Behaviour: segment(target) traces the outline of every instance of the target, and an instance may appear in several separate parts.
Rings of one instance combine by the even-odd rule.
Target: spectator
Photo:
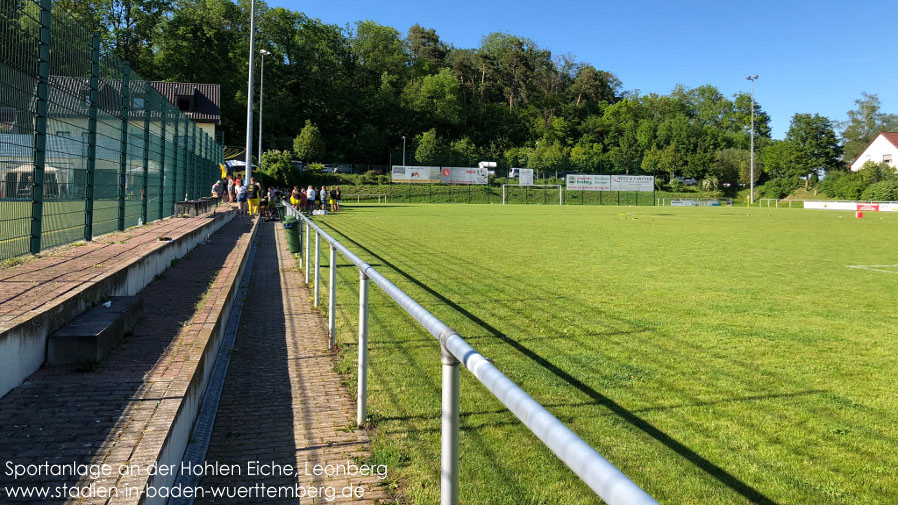
[[[336,189],[336,211],[339,211],[341,202],[342,194],[339,186],[337,186]]]
[[[217,199],[221,197],[222,187],[221,180],[217,180],[213,186],[212,185],[211,193],[212,197]]]
[[[300,195],[299,199],[300,203],[300,211],[307,213],[309,206],[307,194],[305,189],[300,191]]]
[[[336,188],[332,187],[329,193],[329,202],[331,210],[331,212],[336,212],[337,210],[337,193]]]
[[[235,182],[233,176],[228,176],[227,182],[227,186],[228,196],[227,200],[229,203],[233,203],[236,201],[235,188]]]
[[[247,188],[241,184],[239,178],[235,183],[235,191],[236,201],[238,205],[238,210],[237,215],[242,216],[246,215],[247,199]]]
[[[250,178],[250,183],[247,188],[249,209],[250,216],[255,217],[259,210],[259,206],[262,189],[260,184],[256,183],[253,177]]]

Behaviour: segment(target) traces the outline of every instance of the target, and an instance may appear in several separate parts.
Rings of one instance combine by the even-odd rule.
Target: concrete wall
[[[216,231],[233,218],[234,212],[218,213],[214,219],[208,219],[208,223],[156,249],[149,254],[105,275],[80,291],[69,293],[58,300],[56,305],[42,312],[22,317],[15,321],[10,329],[0,334],[0,398],[6,394],[39,368],[46,361],[47,337],[51,333],[109,296],[135,295],[157,275],[169,267],[173,259],[183,257],[210,234]]]

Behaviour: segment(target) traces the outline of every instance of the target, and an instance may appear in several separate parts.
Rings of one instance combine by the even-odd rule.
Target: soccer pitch
[[[898,252],[894,249],[898,215],[871,213],[859,221],[849,212],[787,209],[458,205],[351,206],[315,221],[458,332],[494,364],[660,502],[665,504],[808,503],[898,503],[898,395],[898,348],[895,315]],[[439,344],[377,288],[371,286],[369,405],[376,461],[395,471],[404,494],[419,505],[439,503],[440,395]],[[461,375],[461,496],[464,504],[586,504],[600,501],[465,370]],[[338,255],[337,318],[342,370],[354,375],[357,352],[358,271]],[[324,271],[321,307],[327,310],[327,275]],[[322,241],[322,262],[326,270],[328,250]]]

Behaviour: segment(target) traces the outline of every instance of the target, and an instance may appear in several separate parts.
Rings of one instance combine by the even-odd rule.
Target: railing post
[[[152,88],[150,81],[145,81],[144,112],[145,118],[144,122],[143,165],[143,178],[142,191],[141,214],[141,220],[145,225],[148,221],[147,217],[148,213],[148,203],[149,197],[148,192],[149,186],[148,182],[149,174],[148,168],[149,164],[150,128],[150,116],[149,99]]]
[[[46,161],[46,138],[49,103],[49,85],[50,67],[51,21],[52,0],[40,0],[40,27],[39,56],[37,90],[37,102],[33,161],[31,225],[30,250],[33,255],[41,251],[45,165]]]
[[[335,246],[331,244],[330,247],[329,270],[329,307],[328,311],[329,331],[329,335],[330,339],[329,344],[329,349],[335,349],[336,345],[335,310],[336,282],[336,250]]]
[[[85,220],[84,237],[85,241],[91,241],[93,234],[92,230],[95,186],[96,153],[97,139],[97,124],[99,93],[99,79],[100,37],[99,33],[93,33],[92,40],[90,90],[90,100],[88,116],[88,137],[85,192]]]
[[[125,230],[126,204],[126,192],[125,188],[128,163],[128,144],[130,105],[130,64],[126,61],[123,68],[121,95],[121,127],[120,160],[118,188],[118,216],[117,229],[121,231]]]
[[[304,262],[305,282],[308,286],[310,279],[310,271],[309,273],[310,265],[310,226],[308,222],[304,221],[305,227],[305,249]]]
[[[315,262],[314,285],[314,306],[318,308],[320,300],[320,245],[319,247],[320,236],[316,229],[315,234]]]
[[[357,400],[357,426],[363,426],[367,417],[367,380],[368,358],[368,312],[369,308],[368,299],[368,289],[369,279],[365,273],[360,270],[359,305],[359,342]]]
[[[460,374],[459,361],[450,353],[445,344],[449,337],[455,335],[454,331],[447,330],[440,336],[442,372],[442,403],[441,426],[441,505],[459,505],[459,418]]]

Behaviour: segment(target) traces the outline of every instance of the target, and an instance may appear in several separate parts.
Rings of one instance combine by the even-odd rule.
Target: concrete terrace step
[[[151,472],[153,468],[176,468],[184,453],[238,289],[250,247],[259,223],[239,218],[211,237],[211,242],[179,261],[176,266],[145,288],[141,295],[145,300],[144,322],[94,370],[82,371],[60,366],[44,367],[0,400],[0,460],[24,465],[73,464],[109,465],[110,472],[91,477],[66,471],[61,475],[41,475],[16,479],[0,471],[0,493],[9,488],[58,491],[61,486],[78,487],[86,492],[77,498],[53,496],[38,501],[43,504],[163,504],[165,500],[143,494],[148,489],[162,489],[173,484],[174,475]],[[0,503],[34,503],[34,499],[16,500],[0,494]]]
[[[40,367],[45,362],[48,335],[109,296],[133,296],[163,271],[234,217],[234,211],[227,207],[225,211],[194,218],[170,219],[123,232],[106,235],[83,245],[70,245],[53,250],[36,259],[17,266],[0,270],[0,398]]]
[[[137,323],[142,314],[143,300],[138,296],[116,296],[77,317],[65,326],[52,334],[48,340],[47,362],[52,365],[99,361],[103,359],[109,352]]]

